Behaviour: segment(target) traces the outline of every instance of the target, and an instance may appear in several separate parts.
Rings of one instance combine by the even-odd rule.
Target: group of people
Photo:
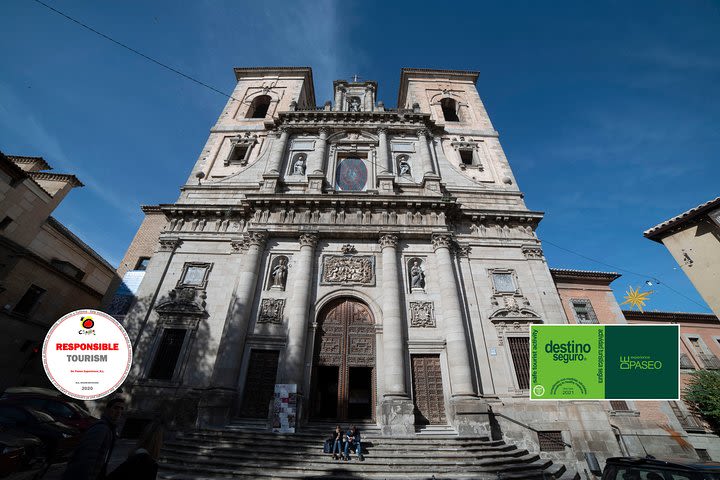
[[[112,398],[107,403],[101,419],[90,427],[84,434],[68,463],[62,479],[67,480],[155,480],[158,472],[158,460],[163,441],[163,423],[156,420],[146,427],[135,447],[124,462],[111,472],[107,472],[108,463],[112,455],[117,437],[116,429],[120,418],[125,410],[125,401],[121,398]]]
[[[361,435],[359,430],[355,425],[351,426],[349,430],[345,431],[338,425],[337,425],[332,437],[329,441],[332,443],[332,447],[331,451],[333,459],[343,459],[346,461],[350,460],[349,454],[350,448],[354,449],[358,460],[365,461],[362,452]]]

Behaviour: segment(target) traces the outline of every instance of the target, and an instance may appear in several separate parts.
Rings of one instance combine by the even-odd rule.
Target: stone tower
[[[376,421],[387,435],[408,435],[424,425],[442,425],[464,436],[488,431],[487,404],[527,397],[529,324],[567,322],[535,232],[543,213],[528,210],[491,122],[476,89],[477,72],[444,70],[402,69],[397,110],[378,103],[376,82],[335,81],[333,102],[317,108],[310,68],[235,68],[237,83],[175,203],[159,206],[168,221],[125,322],[136,349],[134,368],[128,382],[135,412],[158,410],[169,397],[191,406],[199,424],[224,424],[236,418],[273,419],[272,398],[276,386],[291,392],[289,421],[298,428],[314,420],[331,419]]]

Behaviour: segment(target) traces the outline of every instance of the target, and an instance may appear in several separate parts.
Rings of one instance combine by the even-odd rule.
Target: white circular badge
[[[128,335],[120,323],[111,316],[103,312],[95,310],[77,310],[62,317],[50,329],[44,341],[42,355],[45,372],[55,387],[63,393],[73,398],[84,400],[92,400],[104,397],[115,391],[126,379],[132,363],[132,348]]]

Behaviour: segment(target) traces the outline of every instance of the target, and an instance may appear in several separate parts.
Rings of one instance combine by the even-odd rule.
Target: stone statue
[[[359,112],[361,111],[360,106],[360,100],[356,97],[352,97],[349,102],[349,111],[352,112]]]
[[[424,272],[420,266],[419,261],[415,260],[410,270],[411,282],[411,289],[420,288],[424,288],[425,284],[424,279]]]
[[[298,156],[293,167],[293,175],[304,175],[305,173],[305,156],[303,155],[299,155],[301,156]]]
[[[399,165],[399,172],[400,176],[409,175],[410,175],[410,166],[407,160],[403,158],[403,159],[400,160]]]
[[[284,289],[285,287],[288,267],[287,266],[287,260],[285,257],[281,257],[278,262],[278,263],[273,269],[271,273],[272,279],[272,287],[278,287]]]

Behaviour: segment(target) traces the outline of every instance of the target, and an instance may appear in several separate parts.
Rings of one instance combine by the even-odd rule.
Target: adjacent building
[[[83,185],[74,175],[49,172],[51,168],[42,157],[8,156],[0,153],[0,339],[0,390],[12,385],[50,385],[42,366],[40,350],[49,327],[63,315],[79,308],[99,308],[115,275],[114,268],[92,249],[51,215],[70,190]]]
[[[678,215],[644,232],[645,237],[664,245],[704,299],[716,316],[720,315],[720,196]]]

